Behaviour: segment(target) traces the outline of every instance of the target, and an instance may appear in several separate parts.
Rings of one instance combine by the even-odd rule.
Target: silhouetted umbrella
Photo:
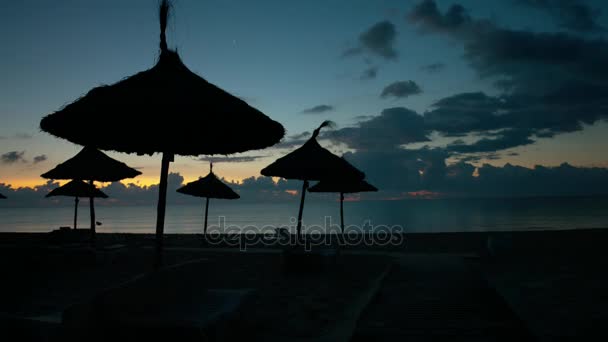
[[[0,199],[6,199],[6,197],[4,195],[0,194]]]
[[[241,197],[229,187],[216,177],[212,170],[212,162],[210,165],[210,171],[208,175],[195,181],[191,182],[176,190],[177,192],[193,196],[206,198],[204,222],[204,233],[206,236],[209,202],[209,198],[224,199],[237,199]]]
[[[116,160],[108,156],[96,148],[87,146],[82,149],[78,154],[57,166],[51,170],[41,175],[41,177],[51,179],[68,179],[87,180],[92,187],[93,181],[110,182],[119,181],[123,179],[136,177],[142,173],[130,167],[124,163]],[[90,197],[91,233],[91,242],[94,243],[95,233],[95,220],[94,197]]]
[[[96,197],[103,198],[107,198],[108,196],[100,190],[95,187],[94,185],[88,184],[80,180],[73,180],[57,188],[48,193],[45,197],[60,196],[66,196],[75,197],[74,229],[78,228],[77,227],[77,214],[79,199],[79,197],[87,197],[92,198]]]
[[[320,146],[316,140],[319,133],[322,128],[332,124],[330,121],[325,121],[314,131],[310,139],[302,146],[288,154],[280,158],[265,168],[261,170],[261,175],[303,180],[303,185],[297,225],[297,234],[300,235],[304,202],[309,180],[338,179],[365,179],[364,173],[357,169],[345,160]]]
[[[283,126],[241,100],[191,72],[182,62],[176,51],[168,50],[165,35],[169,5],[167,0],[162,0],[160,7],[160,55],[155,66],[109,86],[101,86],[93,89],[83,97],[60,110],[43,118],[40,125],[42,130],[75,143],[107,150],[150,155],[156,152],[162,153],[156,233],[157,242],[156,265],[161,263],[168,169],[175,155],[228,154],[269,147],[279,142],[284,135]]]
[[[344,194],[347,193],[370,192],[374,192],[378,190],[377,188],[371,185],[364,180],[351,179],[353,180],[344,179],[346,180],[323,180],[308,189],[309,192],[325,192],[340,193],[340,207],[341,229],[342,233],[344,233],[344,221],[343,208]]]

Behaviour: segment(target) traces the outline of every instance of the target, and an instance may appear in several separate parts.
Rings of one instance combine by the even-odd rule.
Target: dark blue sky
[[[169,46],[177,49],[188,68],[241,98],[287,127],[288,142],[299,143],[297,135],[315,128],[325,118],[337,122],[336,132],[326,134],[323,145],[346,155],[368,173],[375,182],[397,190],[417,190],[434,185],[411,181],[411,175],[446,174],[446,167],[458,161],[480,166],[485,163],[502,166],[507,163],[532,167],[537,164],[555,166],[565,162],[581,167],[608,166],[607,110],[607,70],[600,67],[607,56],[608,3],[600,1],[549,0],[429,1],[212,1],[175,0],[168,30]],[[44,183],[38,175],[76,153],[80,148],[38,130],[39,120],[100,84],[110,84],[154,65],[158,52],[157,1],[4,1],[0,5],[0,155],[0,182],[17,186]],[[248,153],[239,163],[219,164],[217,172],[233,180],[258,175],[260,169],[289,150],[276,148]],[[141,184],[157,183],[159,158],[111,154],[131,165],[142,168]],[[178,157],[172,167],[189,181],[207,172],[207,164],[192,158]],[[390,169],[374,171],[381,163]]]

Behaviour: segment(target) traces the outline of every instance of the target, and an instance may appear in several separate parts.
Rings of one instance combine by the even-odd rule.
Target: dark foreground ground
[[[608,313],[608,259],[604,253],[608,238],[607,230],[578,230],[574,231],[499,233],[407,234],[389,243],[377,238],[372,246],[354,240],[341,248],[339,255],[295,262],[284,254],[285,245],[271,244],[272,237],[248,237],[246,241],[225,240],[204,243],[199,235],[170,235],[166,237],[164,265],[188,264],[174,268],[155,278],[145,278],[148,285],[142,287],[138,281],[129,295],[113,296],[116,292],[135,277],[152,273],[153,237],[149,235],[117,234],[98,234],[95,249],[78,240],[86,238],[86,232],[62,236],[55,234],[0,234],[0,267],[2,271],[0,290],[0,328],[4,333],[15,332],[32,340],[66,340],[66,329],[85,324],[89,329],[100,324],[106,333],[100,341],[114,337],[106,328],[120,320],[109,320],[99,315],[87,321],[84,317],[92,317],[89,302],[103,302],[108,317],[139,317],[146,311],[145,319],[128,323],[150,331],[185,317],[211,326],[209,318],[212,304],[198,294],[218,290],[242,293],[219,333],[202,335],[208,340],[233,340],[246,338],[255,341],[317,340],[446,341],[519,341],[606,340]],[[332,251],[329,247],[312,244],[312,251]],[[100,293],[111,293],[100,300]]]

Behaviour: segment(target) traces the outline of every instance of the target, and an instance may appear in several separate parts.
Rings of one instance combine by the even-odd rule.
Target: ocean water
[[[400,229],[405,232],[447,232],[470,231],[535,230],[555,229],[608,228],[608,198],[587,197],[583,198],[474,199],[457,199],[344,202],[346,227],[352,229]],[[299,202],[294,201],[279,203],[254,203],[248,202],[212,200],[210,205],[209,222],[209,231],[267,231],[280,226],[294,231]],[[3,208],[0,202],[0,232],[47,232],[62,226],[71,226],[73,221],[73,207],[41,208]],[[96,230],[104,232],[154,233],[156,210],[155,206],[117,206],[97,205],[96,210],[96,220],[103,223]],[[176,205],[167,207],[165,229],[166,233],[202,233],[203,205]],[[325,231],[328,226],[335,231],[339,226],[339,201],[313,202],[305,205],[303,222],[305,231],[318,230]],[[79,210],[79,228],[89,227],[89,214],[87,202],[82,200]]]

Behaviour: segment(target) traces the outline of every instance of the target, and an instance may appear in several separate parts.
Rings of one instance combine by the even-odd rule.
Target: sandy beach
[[[380,340],[394,340],[406,338],[413,340],[555,340],[586,336],[608,336],[601,323],[608,314],[601,309],[608,303],[604,290],[608,282],[600,273],[606,266],[606,258],[601,255],[602,246],[608,239],[608,234],[603,230],[514,233],[487,233],[408,234],[398,246],[350,246],[341,249],[338,259],[326,269],[315,272],[287,272],[282,248],[252,244],[245,252],[238,247],[203,245],[200,235],[168,235],[166,241],[165,262],[167,266],[190,262],[194,270],[183,276],[184,282],[201,284],[201,289],[251,290],[230,319],[230,334],[222,337],[229,340],[244,336],[254,340],[364,340],[371,336]],[[153,239],[147,235],[121,234],[98,234],[96,249],[70,241],[64,243],[49,234],[0,234],[0,260],[5,275],[1,293],[3,327],[30,336],[35,340],[53,340],[63,335],[62,315],[69,307],[86,302],[108,288],[115,288],[139,275],[152,273]]]

